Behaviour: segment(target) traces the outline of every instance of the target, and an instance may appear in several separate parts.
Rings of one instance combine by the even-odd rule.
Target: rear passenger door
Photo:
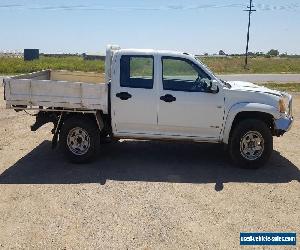
[[[114,134],[118,136],[135,135],[141,136],[153,133],[156,129],[157,125],[157,95],[154,86],[154,55],[121,55],[116,66],[116,72],[114,72],[114,79],[111,85],[112,90],[111,95],[112,125]]]

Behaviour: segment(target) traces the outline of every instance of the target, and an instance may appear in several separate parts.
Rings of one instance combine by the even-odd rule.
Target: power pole
[[[247,68],[248,60],[248,51],[249,47],[250,33],[251,20],[251,16],[252,12],[257,11],[252,8],[254,8],[253,1],[254,0],[250,0],[250,4],[251,5],[247,6],[247,9],[243,11],[247,11],[249,13],[248,30],[247,34],[247,38],[246,53],[245,64],[244,68],[246,69]]]

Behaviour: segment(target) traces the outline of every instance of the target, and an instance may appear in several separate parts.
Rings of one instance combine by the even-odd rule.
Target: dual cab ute
[[[36,122],[30,129],[34,131],[46,123],[53,122],[53,148],[58,143],[69,159],[73,162],[81,163],[91,160],[96,155],[104,140],[114,139],[181,140],[200,142],[221,143],[225,145],[233,161],[238,165],[242,167],[254,168],[262,166],[269,158],[273,149],[273,136],[281,136],[289,130],[293,121],[292,112],[292,97],[288,94],[272,90],[246,82],[227,82],[218,78],[203,64],[195,57],[186,53],[150,50],[121,49],[117,46],[108,46],[105,65],[105,81],[103,75],[94,73],[55,71],[48,70],[9,78],[4,80],[6,106],[17,111],[24,110],[37,110]]]

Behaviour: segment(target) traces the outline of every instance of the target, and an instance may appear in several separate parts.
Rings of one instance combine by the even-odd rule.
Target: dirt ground
[[[51,150],[51,126],[46,126],[35,132],[30,132],[29,127],[35,119],[26,114],[4,109],[4,102],[1,97],[0,107],[0,247],[4,249],[10,248],[43,249],[214,249],[239,249],[239,232],[295,232],[300,233],[300,142],[300,96],[296,95],[294,101],[294,115],[296,120],[291,131],[281,138],[275,138],[275,150],[267,166],[259,170],[243,170],[233,167],[219,145],[180,143],[128,141],[105,145],[96,162],[88,165],[74,165],[67,163],[57,150]],[[0,96],[4,95],[1,87]]]

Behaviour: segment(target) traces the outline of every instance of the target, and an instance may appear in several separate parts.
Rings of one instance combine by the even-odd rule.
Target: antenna
[[[248,60],[248,51],[249,47],[250,33],[251,20],[251,16],[252,12],[253,12],[257,11],[252,8],[256,7],[253,5],[253,0],[250,0],[250,3],[246,10],[243,10],[249,13],[248,30],[247,34],[247,38],[246,53],[245,64],[244,68],[246,69],[247,68]]]

